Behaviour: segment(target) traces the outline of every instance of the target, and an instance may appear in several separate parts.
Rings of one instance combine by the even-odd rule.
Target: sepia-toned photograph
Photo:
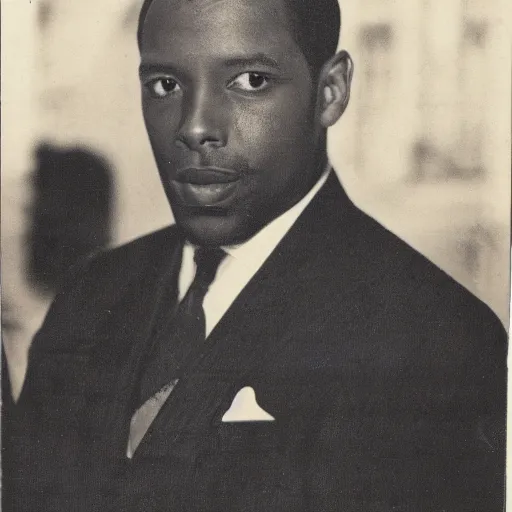
[[[506,511],[507,379],[511,250],[511,126],[510,25],[503,0],[87,0],[7,0],[1,3],[1,109],[2,511],[11,512],[501,512]]]

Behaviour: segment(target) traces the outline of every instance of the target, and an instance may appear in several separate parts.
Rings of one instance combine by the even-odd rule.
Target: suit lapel
[[[120,449],[124,450],[126,441],[127,430],[134,396],[138,387],[138,376],[162,315],[171,313],[175,303],[177,282],[176,277],[180,269],[183,243],[183,237],[174,230],[167,239],[154,252],[140,271],[136,279],[132,280],[129,291],[125,294],[125,298],[113,306],[107,323],[97,329],[99,338],[92,353],[93,360],[91,366],[95,371],[90,373],[92,377],[89,387],[91,391],[89,405],[102,419],[94,418],[94,425],[102,431],[96,434],[110,433],[115,435]],[[111,331],[114,325],[115,332]]]

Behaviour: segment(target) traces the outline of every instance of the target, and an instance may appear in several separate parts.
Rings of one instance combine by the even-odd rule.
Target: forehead
[[[142,56],[170,56],[186,52],[192,58],[210,57],[215,56],[222,57],[246,52],[271,54],[293,62],[301,52],[296,44],[290,21],[283,0],[153,0],[143,23],[141,45]]]

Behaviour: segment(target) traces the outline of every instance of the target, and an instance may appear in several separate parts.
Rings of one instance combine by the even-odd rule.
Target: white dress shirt
[[[206,337],[209,335],[239,294],[259,269],[324,184],[330,172],[330,167],[305,196],[291,208],[268,224],[249,240],[239,245],[221,248],[228,254],[218,268],[216,276],[205,297],[203,304],[206,322]],[[195,271],[194,255],[195,247],[188,242],[184,245],[182,263],[179,278],[179,301],[183,298],[192,282],[194,277]]]

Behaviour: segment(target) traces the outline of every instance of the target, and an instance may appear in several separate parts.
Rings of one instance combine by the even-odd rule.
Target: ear
[[[319,82],[320,106],[319,120],[321,125],[325,128],[332,126],[338,121],[347,107],[350,95],[350,89],[353,72],[353,63],[349,53],[343,50],[339,52],[324,65]]]

